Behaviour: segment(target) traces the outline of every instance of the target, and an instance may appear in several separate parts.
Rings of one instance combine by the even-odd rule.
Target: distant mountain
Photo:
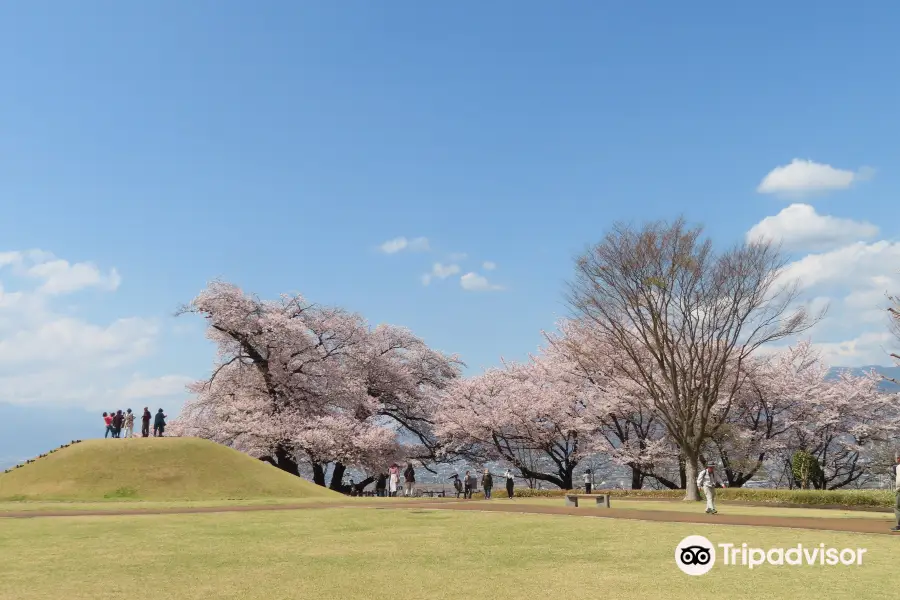
[[[900,381],[900,366],[888,367],[875,365],[852,368],[848,367],[833,367],[830,371],[829,378],[836,378],[842,372],[849,371],[854,375],[861,375],[873,370],[882,376]],[[900,392],[900,386],[890,381],[882,381],[881,388],[887,392]]]

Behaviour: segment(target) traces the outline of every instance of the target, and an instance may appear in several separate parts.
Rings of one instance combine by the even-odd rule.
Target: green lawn
[[[246,600],[280,598],[349,599],[517,598],[602,597],[621,599],[673,598],[708,599],[830,598],[883,599],[896,594],[896,538],[798,530],[657,523],[558,516],[415,510],[384,510],[359,508],[256,513],[4,520],[0,526],[0,578],[3,600],[42,599],[96,600],[121,598]],[[689,578],[674,566],[674,549],[681,538],[697,533],[717,542],[746,543],[760,547],[827,544],[838,547],[867,548],[864,565],[856,567],[764,567],[752,570],[718,566],[707,577]]]
[[[894,519],[894,514],[881,512],[806,508],[763,507],[747,506],[717,502],[716,506],[719,514],[828,518],[869,518],[890,521]],[[705,509],[705,502],[692,503],[680,501],[629,500],[610,498],[611,507],[622,509],[689,512],[702,514]],[[511,502],[530,505],[553,506],[565,506],[565,498],[516,498],[511,501],[502,497],[497,497],[489,502]],[[588,507],[595,506],[595,501],[581,499],[579,507]]]

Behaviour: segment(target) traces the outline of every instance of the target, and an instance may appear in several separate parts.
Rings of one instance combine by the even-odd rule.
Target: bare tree
[[[616,361],[616,371],[642,388],[686,461],[686,500],[699,500],[695,479],[702,448],[723,421],[745,377],[742,364],[759,346],[803,332],[819,319],[810,317],[804,306],[792,307],[799,291],[796,282],[786,283],[779,278],[786,263],[779,249],[763,241],[738,245],[718,254],[709,239],[701,239],[702,227],[689,228],[682,217],[671,223],[655,222],[639,228],[617,223],[603,240],[578,259],[575,280],[570,286],[568,301],[577,314],[594,322],[600,332],[620,347],[625,358]]]

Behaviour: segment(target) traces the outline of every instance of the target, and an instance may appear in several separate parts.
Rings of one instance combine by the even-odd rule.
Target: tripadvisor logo
[[[863,564],[863,555],[868,551],[863,548],[849,548],[839,549],[820,544],[816,546],[808,547],[801,544],[787,548],[776,547],[767,549],[751,547],[747,544],[721,543],[715,545],[705,537],[693,535],[682,540],[675,549],[675,563],[681,571],[692,576],[703,575],[710,571],[717,562],[717,556],[721,557],[719,563],[725,566],[737,566],[752,569],[766,564],[777,566],[810,566],[814,565],[833,566],[859,566]]]

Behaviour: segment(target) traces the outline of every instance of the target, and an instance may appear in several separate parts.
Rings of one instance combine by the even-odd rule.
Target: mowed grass
[[[860,510],[848,510],[782,507],[772,506],[759,507],[725,503],[716,501],[716,507],[720,515],[731,515],[828,518],[868,518],[890,522],[894,520],[893,512],[880,512]],[[625,500],[611,497],[610,503],[613,508],[627,510],[641,510],[696,513],[703,514],[705,510],[705,502]],[[504,497],[497,497],[489,501],[480,500],[475,502],[510,502],[518,504],[545,506],[565,506],[565,498],[516,498],[509,500]],[[579,499],[579,508],[596,507],[595,500]]]
[[[84,501],[122,500],[181,501],[243,500],[262,498],[341,498],[338,494],[224,446],[196,438],[136,438],[88,440],[60,450],[23,467],[0,475],[0,501],[46,501],[51,500]]]
[[[201,508],[222,508],[246,506],[302,506],[324,504],[369,504],[376,503],[388,506],[399,503],[442,502],[426,498],[405,498],[349,497],[341,495],[329,495],[321,497],[255,498],[241,500],[225,500],[191,501],[187,500],[163,501],[119,500],[113,499],[95,502],[59,501],[16,501],[0,502],[0,518],[6,513],[56,513],[82,511],[100,511],[113,513],[119,511],[138,511],[171,510]]]
[[[0,578],[4,600],[44,599],[95,600],[135,597],[162,600],[308,598],[319,600],[393,597],[494,599],[499,598],[604,597],[622,599],[672,598],[711,599],[828,598],[885,599],[896,589],[896,540],[891,537],[795,530],[637,522],[572,516],[472,513],[410,509],[334,509],[275,512],[158,516],[54,518],[3,521],[0,530]],[[691,578],[681,573],[674,564],[674,549],[680,540],[691,534],[705,535],[715,543],[729,542],[763,547],[803,545],[867,548],[863,565],[850,567],[764,567],[753,569],[718,566],[708,576]]]

